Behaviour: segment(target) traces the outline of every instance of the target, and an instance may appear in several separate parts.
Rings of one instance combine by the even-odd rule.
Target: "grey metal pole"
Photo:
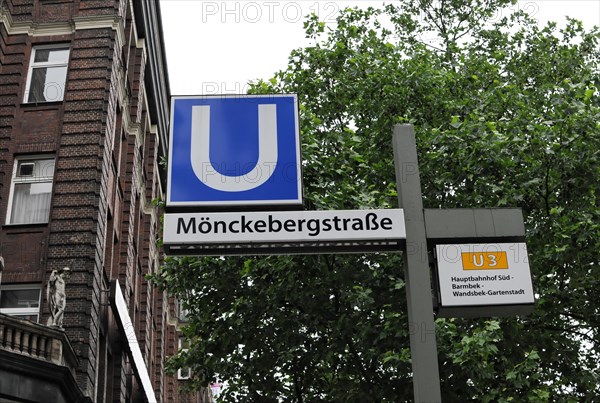
[[[425,226],[421,189],[414,129],[412,125],[396,125],[394,129],[393,140],[395,167],[399,205],[404,211],[406,230],[406,249],[404,255],[405,274],[410,340],[413,376],[413,386],[415,402],[441,402],[441,396],[439,372],[431,287],[430,272],[427,252]]]

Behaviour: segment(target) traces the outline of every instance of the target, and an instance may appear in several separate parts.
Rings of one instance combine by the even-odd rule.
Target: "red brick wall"
[[[72,17],[122,16],[125,43],[118,47],[118,33],[112,28],[84,29],[55,36],[32,36],[25,34],[10,34],[0,22],[0,225],[0,253],[6,261],[3,283],[28,283],[45,284],[51,271],[68,265],[73,273],[67,283],[67,306],[65,312],[64,327],[80,361],[77,379],[82,390],[95,400],[98,385],[104,385],[113,401],[122,401],[128,396],[140,396],[140,391],[131,377],[132,369],[125,348],[127,341],[117,326],[116,314],[109,305],[108,291],[112,280],[118,279],[127,302],[141,351],[145,357],[158,401],[171,402],[164,398],[178,390],[177,381],[164,375],[163,360],[176,351],[177,339],[174,324],[168,320],[168,305],[163,294],[147,285],[144,275],[157,270],[156,239],[158,228],[151,201],[161,195],[159,175],[157,169],[158,137],[144,104],[147,53],[137,46],[130,4],[124,0],[54,0],[50,2],[27,0],[3,1],[14,22],[37,24],[69,22]],[[53,154],[57,157],[49,224],[21,225],[5,225],[14,159],[19,155],[41,153]],[[66,43],[71,47],[64,101],[35,105],[22,103],[32,48],[37,44]],[[44,288],[40,322],[45,323],[48,314]],[[124,92],[119,86],[119,78],[124,85]]]

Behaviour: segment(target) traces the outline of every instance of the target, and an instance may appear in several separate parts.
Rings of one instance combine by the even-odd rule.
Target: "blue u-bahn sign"
[[[235,95],[222,96],[173,97],[171,108],[170,142],[167,196],[167,206],[282,205],[295,205],[302,204],[298,108],[296,95]]]

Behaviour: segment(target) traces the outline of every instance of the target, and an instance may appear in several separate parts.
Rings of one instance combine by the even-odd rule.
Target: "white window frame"
[[[189,311],[187,309],[183,308],[181,301],[177,300],[177,311],[178,321],[181,322],[187,322],[188,320]]]
[[[31,316],[35,315],[36,317],[35,322],[39,322],[39,318],[41,305],[42,289],[41,285],[37,284],[8,284],[0,286],[0,297],[3,292],[11,290],[35,290],[39,291],[38,302],[38,306],[34,308],[33,307],[23,308],[0,308],[0,313],[12,316],[23,315]]]
[[[28,155],[15,157],[13,167],[13,171],[11,179],[9,199],[8,200],[7,213],[5,223],[8,225],[17,225],[40,224],[46,223],[49,221],[49,217],[44,221],[34,221],[23,223],[13,223],[11,218],[13,207],[14,190],[16,184],[29,183],[51,183],[51,189],[53,189],[54,182],[54,172],[52,176],[41,176],[30,178],[25,177],[21,178],[17,176],[18,167],[21,162],[31,161],[33,162],[43,160],[48,160],[52,159],[56,164],[56,156],[51,154],[44,155]],[[50,209],[52,200],[50,200]]]
[[[177,379],[180,380],[189,380],[191,377],[191,369],[190,367],[186,367],[184,368],[179,368],[177,371]],[[182,349],[185,338],[181,337],[179,337],[178,344],[178,349],[184,351],[188,351],[187,347]]]
[[[66,89],[66,78],[68,71],[68,67],[70,55],[70,46],[67,44],[54,44],[50,45],[46,45],[34,46],[32,49],[28,71],[26,86],[23,99],[23,103],[33,103],[58,102],[63,101]],[[64,81],[62,84],[62,90],[60,99],[39,101],[29,101],[31,81],[33,76],[33,70],[36,68],[43,68],[62,67],[66,67]],[[36,53],[39,50],[58,50],[61,49],[67,49],[69,52],[65,61],[57,62],[34,62]]]

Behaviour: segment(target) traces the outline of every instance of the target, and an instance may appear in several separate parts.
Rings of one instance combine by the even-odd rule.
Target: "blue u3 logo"
[[[233,96],[174,97],[172,101],[167,198],[167,206],[206,206],[260,204],[302,204],[300,168],[298,113],[297,99],[295,95],[285,95],[247,96],[237,95]]]

